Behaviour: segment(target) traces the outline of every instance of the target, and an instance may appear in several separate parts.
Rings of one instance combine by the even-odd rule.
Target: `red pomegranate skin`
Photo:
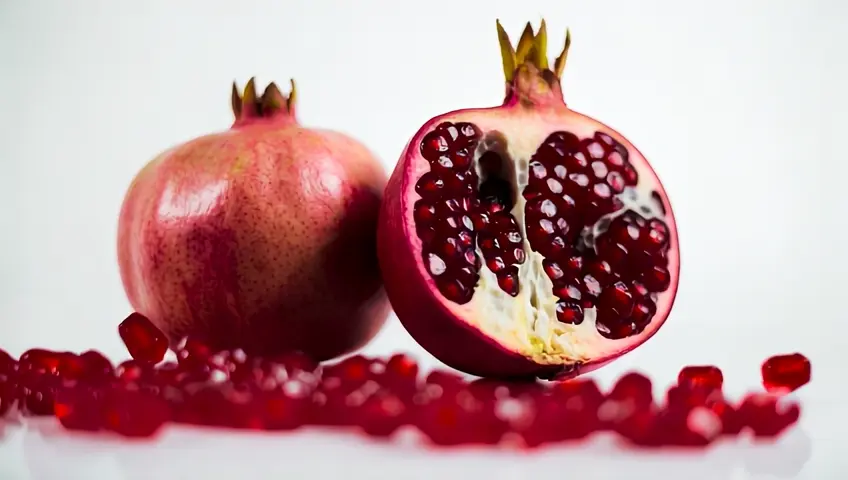
[[[337,132],[300,127],[292,113],[261,116],[242,114],[230,130],[201,137],[162,153],[140,171],[126,194],[119,219],[118,254],[122,281],[131,306],[165,332],[173,345],[186,335],[198,336],[217,349],[239,347],[252,354],[270,355],[299,349],[322,361],[358,349],[375,336],[390,312],[376,257],[376,227],[386,173],[367,148],[355,140]]]

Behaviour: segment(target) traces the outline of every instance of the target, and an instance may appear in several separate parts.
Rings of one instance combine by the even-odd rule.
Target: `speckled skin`
[[[137,311],[147,316],[175,342],[187,334],[197,335],[218,348],[240,347],[251,353],[270,355],[294,349],[305,351],[323,361],[360,348],[378,333],[390,310],[382,284],[376,256],[376,225],[386,174],[370,152],[357,141],[336,132],[303,128],[286,116],[240,121],[229,131],[198,138],[161,154],[141,170],[126,193],[119,220],[118,253],[121,275],[129,301]]]

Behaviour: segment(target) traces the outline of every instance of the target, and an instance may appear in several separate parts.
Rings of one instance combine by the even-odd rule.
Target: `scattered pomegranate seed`
[[[781,394],[793,391],[808,383],[811,378],[811,365],[809,360],[803,355],[799,353],[772,356],[763,363],[761,369],[763,385],[768,392]]]
[[[415,426],[433,445],[493,445],[518,439],[527,447],[585,438],[600,430],[613,431],[634,444],[648,447],[675,446],[704,447],[723,435],[734,436],[747,429],[759,437],[775,437],[799,420],[800,406],[766,393],[747,395],[737,407],[722,396],[722,373],[713,366],[690,366],[681,370],[677,384],[668,389],[664,402],[654,402],[651,379],[637,372],[625,373],[605,395],[593,380],[581,379],[558,382],[513,382],[490,379],[469,380],[453,371],[433,370],[422,379],[415,359],[401,353],[385,359],[355,355],[324,367],[298,352],[270,358],[253,357],[238,349],[214,352],[201,341],[187,337],[176,351],[178,361],[158,363],[149,356],[128,360],[116,366],[94,349],[78,354],[31,348],[17,361],[0,349],[0,418],[19,404],[24,415],[54,415],[66,429],[88,431],[108,430],[127,437],[150,437],[169,422],[244,429],[291,430],[307,425],[355,427],[371,437],[386,438],[404,426]],[[764,363],[764,371],[782,385],[804,383],[793,379],[809,377],[809,363],[801,355],[776,356]],[[800,376],[788,366],[802,364]]]
[[[745,425],[752,430],[756,437],[776,437],[800,418],[800,408],[798,404],[769,394],[761,393],[754,393],[745,397],[739,407],[740,416],[744,419]]]
[[[56,396],[54,406],[54,414],[62,425],[66,428],[72,430],[97,431],[103,427],[103,421],[102,414],[103,404],[102,400],[103,392],[97,389],[81,387],[61,389]]]
[[[721,370],[715,366],[708,365],[706,366],[689,366],[682,368],[678,376],[678,384],[686,384],[708,388],[721,389],[723,384],[723,375]]]
[[[168,347],[168,341],[164,334],[148,319],[139,313],[133,313],[120,323],[118,328],[119,334],[131,356],[138,361],[154,364],[159,363],[163,359]]]
[[[142,392],[123,390],[108,390],[104,396],[103,401],[102,419],[104,427],[119,434],[130,437],[148,437],[156,433],[170,418],[170,407],[164,400],[156,396]]]

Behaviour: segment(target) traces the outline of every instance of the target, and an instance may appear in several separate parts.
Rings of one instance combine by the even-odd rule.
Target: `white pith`
[[[554,120],[534,113],[505,116],[494,115],[490,118],[480,115],[479,111],[440,120],[454,122],[468,121],[478,126],[485,135],[495,129],[509,139],[505,150],[495,148],[504,159],[512,162],[514,177],[506,179],[514,184],[516,203],[510,211],[521,229],[526,260],[518,266],[519,292],[516,297],[510,296],[501,289],[494,274],[484,264],[471,301],[463,306],[449,301],[448,307],[464,320],[509,350],[518,352],[540,364],[566,364],[586,362],[616,352],[626,350],[641,342],[643,336],[650,333],[650,326],[642,333],[621,339],[611,340],[604,337],[597,331],[595,308],[585,309],[583,322],[576,326],[557,321],[555,308],[558,299],[552,292],[553,284],[543,269],[542,262],[544,257],[533,251],[528,242],[524,220],[525,201],[521,193],[528,182],[528,164],[531,157],[549,134],[556,131],[568,131],[582,138],[591,137],[597,131],[609,133],[619,141],[623,140],[603,126],[576,114],[573,121],[559,113]],[[631,208],[646,218],[658,218],[668,220],[650,196],[654,190],[662,191],[652,175],[644,175],[637,167],[645,161],[633,161],[640,155],[634,149],[628,148],[631,161],[640,173],[639,182],[635,188],[628,187],[619,197],[626,207],[610,216],[615,217]],[[477,158],[488,149],[481,144],[475,156],[475,167]],[[425,161],[420,167],[422,173],[429,168]],[[674,294],[671,289],[659,296]],[[673,272],[677,264],[670,265],[669,270]],[[477,253],[483,259],[482,251],[478,248]]]

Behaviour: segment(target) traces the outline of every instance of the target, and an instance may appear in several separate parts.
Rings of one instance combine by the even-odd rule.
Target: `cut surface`
[[[435,123],[418,138],[420,157],[414,158],[410,186],[415,192],[410,218],[420,247],[421,263],[439,295],[445,297],[449,309],[505,347],[542,363],[577,363],[634,347],[661,324],[669,309],[659,297],[672,296],[676,287],[677,263],[674,227],[663,189],[641,155],[605,127],[576,114],[580,121],[553,123],[533,115],[499,116],[491,111],[464,111],[455,118]]]

